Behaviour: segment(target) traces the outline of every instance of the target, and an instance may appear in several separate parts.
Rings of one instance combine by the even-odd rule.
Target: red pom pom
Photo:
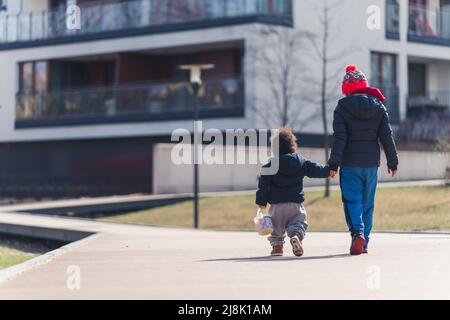
[[[346,72],[352,71],[356,71],[357,69],[355,65],[349,65],[348,67],[347,65]]]

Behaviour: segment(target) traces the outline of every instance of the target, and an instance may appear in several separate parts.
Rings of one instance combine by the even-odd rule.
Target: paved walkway
[[[450,299],[450,235],[440,234],[375,234],[370,254],[358,257],[347,256],[349,236],[341,233],[310,233],[305,243],[306,257],[298,259],[289,252],[285,258],[267,258],[268,244],[265,239],[251,233],[200,231],[124,225],[76,219],[2,213],[0,217],[0,224],[7,225],[40,227],[97,233],[95,235],[60,250],[19,266],[0,271],[0,299],[315,299],[340,299],[405,298],[410,299],[433,298]],[[67,271],[80,270],[81,290],[70,290],[66,284],[70,276]]]

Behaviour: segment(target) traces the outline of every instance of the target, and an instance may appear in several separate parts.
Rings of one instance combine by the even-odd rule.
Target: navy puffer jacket
[[[256,204],[262,206],[269,204],[288,203],[304,203],[305,197],[303,186],[303,181],[304,177],[317,178],[328,178],[330,171],[329,166],[324,166],[306,159],[301,154],[288,154],[279,156],[279,168],[277,174],[273,175],[261,175],[259,181],[258,190],[256,194]],[[271,166],[272,160],[263,167],[267,168]]]
[[[337,171],[338,167],[380,167],[380,141],[386,154],[388,169],[397,170],[398,164],[398,157],[387,110],[379,98],[366,94],[353,94],[339,101],[337,108],[335,109],[333,126],[334,130],[334,141],[329,164],[332,170]]]

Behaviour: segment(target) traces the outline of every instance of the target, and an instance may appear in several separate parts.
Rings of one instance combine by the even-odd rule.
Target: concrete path
[[[268,241],[253,233],[219,232],[161,228],[94,222],[86,220],[5,213],[0,215],[0,223],[4,226],[47,228],[96,234],[38,259],[0,272],[0,299],[317,299],[392,299],[396,298],[417,299],[450,299],[450,235],[440,234],[375,234],[370,254],[358,257],[347,256],[349,236],[342,233],[310,233],[305,243],[306,253],[304,258],[294,258],[289,250],[284,258],[268,258]],[[80,290],[70,290],[72,284],[79,270]]]

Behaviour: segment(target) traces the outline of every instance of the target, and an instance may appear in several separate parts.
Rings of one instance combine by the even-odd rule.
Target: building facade
[[[259,102],[270,89],[255,73],[262,67],[256,64],[254,53],[278,45],[267,40],[267,30],[275,30],[307,39],[312,33],[319,41],[324,29],[320,1],[290,0],[2,0],[0,5],[0,193],[4,196],[65,196],[146,193],[152,193],[152,146],[159,142],[168,142],[174,129],[192,127],[192,94],[187,74],[178,67],[183,64],[202,63],[214,64],[215,68],[205,73],[200,100],[200,116],[204,121],[204,127],[224,130],[232,128],[261,128],[267,126],[260,115],[263,109],[270,115],[270,103]],[[447,111],[450,104],[450,22],[450,0],[383,1],[342,0],[329,17],[333,34],[328,52],[337,53],[346,48],[345,55],[331,59],[327,69],[330,75],[328,91],[337,97],[345,64],[357,64],[368,76],[373,84],[381,87],[388,97],[388,107],[393,121],[397,123],[417,113]],[[311,120],[294,127],[300,135],[317,142],[323,134],[323,126],[315,100],[298,98],[292,110],[302,118]],[[320,81],[321,61],[314,56],[313,48],[304,43],[299,58],[308,68],[307,79],[299,78],[298,87],[314,95],[319,94],[305,86]],[[379,9],[380,26],[371,27],[368,22],[377,11],[367,10],[374,5]],[[66,12],[76,4],[80,9],[78,29],[76,12]],[[330,98],[328,110],[330,123],[334,104]],[[75,28],[71,27],[70,16],[74,19]]]

